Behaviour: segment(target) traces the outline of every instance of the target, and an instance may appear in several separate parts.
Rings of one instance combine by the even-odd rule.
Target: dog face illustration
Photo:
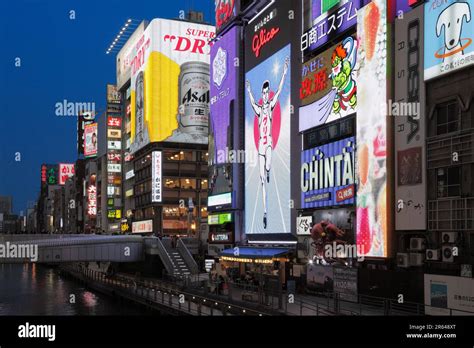
[[[471,21],[471,13],[469,4],[465,2],[455,2],[443,10],[438,17],[436,28],[436,33],[438,37],[442,34],[444,27],[444,41],[445,49],[449,51],[461,46],[461,39],[462,29],[464,21],[467,23]]]

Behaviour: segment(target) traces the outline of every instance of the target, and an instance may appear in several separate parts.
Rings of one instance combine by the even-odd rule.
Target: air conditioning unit
[[[442,243],[455,243],[457,238],[458,233],[456,232],[443,232],[442,235]]]
[[[410,250],[415,250],[420,251],[425,249],[425,239],[421,238],[410,238]]]
[[[409,262],[410,266],[420,266],[423,264],[424,258],[424,254],[422,253],[410,253],[409,256]]]
[[[442,249],[442,261],[451,263],[454,262],[453,247],[454,246],[443,246]]]
[[[440,260],[441,249],[427,249],[425,254],[426,256],[426,260],[434,261],[435,260]]]
[[[407,268],[409,267],[409,257],[408,253],[397,253],[397,265],[398,267]]]

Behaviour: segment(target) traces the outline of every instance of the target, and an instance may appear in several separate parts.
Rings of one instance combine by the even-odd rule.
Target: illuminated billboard
[[[75,168],[74,164],[68,164],[62,163],[60,164],[59,165],[59,183],[60,185],[64,185],[68,179],[74,176],[75,172]]]
[[[343,0],[334,2],[329,0],[312,0],[312,15],[313,19],[311,28],[304,32],[301,37],[301,50],[304,55],[310,53],[323,45],[332,41],[352,28],[356,26],[357,22],[357,11],[370,0]],[[336,2],[340,3],[336,8]]]
[[[357,61],[357,40],[355,35],[346,37],[346,38],[321,54],[303,64],[301,71],[301,79],[300,94],[301,106],[299,110],[299,131],[301,132],[347,116],[357,111],[357,75],[355,69]]]
[[[354,203],[355,189],[354,181],[355,177],[354,165],[355,143],[354,137],[350,137],[345,139],[303,151],[301,155],[301,173],[300,177],[301,187],[301,208],[312,208]]]
[[[290,212],[288,208],[288,203],[290,199],[290,172],[288,166],[288,159],[290,151],[290,99],[290,57],[291,49],[289,44],[245,74],[247,89],[245,97],[245,150],[250,158],[245,164],[245,199],[246,233],[275,233],[290,232]]]
[[[90,217],[95,217],[97,214],[97,188],[95,184],[95,176],[92,176],[90,180],[89,184],[87,187],[87,215]]]
[[[210,165],[227,163],[225,156],[219,156],[219,154],[225,153],[227,149],[233,149],[230,133],[231,126],[230,122],[233,102],[235,103],[238,97],[238,75],[239,67],[234,63],[238,57],[239,33],[240,27],[234,27],[214,43],[211,49],[211,56],[210,119],[209,160]]]
[[[388,250],[387,245],[388,226],[387,213],[388,208],[387,177],[387,149],[386,145],[387,127],[386,115],[387,91],[387,40],[386,25],[387,17],[386,0],[375,0],[358,11],[357,26],[357,32],[360,40],[358,54],[360,67],[357,71],[358,76],[357,149],[357,180],[358,184],[356,204],[357,226],[357,244],[360,255],[371,257],[387,257]]]
[[[472,17],[474,10],[474,0],[466,0],[462,1],[450,0],[438,1],[440,0],[429,0],[424,5],[425,12],[424,27],[424,67],[425,71],[424,79],[428,80],[463,68],[474,64],[474,25],[472,21]]]
[[[120,50],[116,58],[116,73],[117,87],[120,89],[131,77],[131,64],[133,57],[135,57],[137,53],[137,42],[142,36],[144,32],[145,28],[145,23],[143,20],[138,26],[130,37]]]
[[[291,95],[292,75],[291,70],[293,41],[299,36],[294,34],[298,29],[289,13],[298,13],[298,1],[277,1],[249,21],[245,29],[245,65],[244,118],[245,134],[244,138],[245,160],[244,168],[245,178],[245,234],[291,233],[291,210],[289,204],[291,197],[291,146],[290,139],[292,118],[295,114],[291,109],[292,102]]]
[[[424,23],[424,6],[419,6],[400,18],[395,18],[395,80],[394,99],[412,108],[410,114],[395,117],[395,199],[396,203],[395,218],[395,230],[425,230],[427,217],[426,164],[426,150],[425,107],[426,99],[423,75],[423,57],[421,53],[424,45],[424,37],[423,33]]]
[[[42,185],[57,185],[59,177],[58,172],[58,165],[56,164],[43,164],[41,167],[41,179]]]
[[[148,26],[142,36],[137,43],[137,53],[131,62],[131,142],[130,147],[132,154],[151,142],[160,142],[197,143],[208,144],[209,98],[209,87],[210,40],[215,35],[213,26],[180,21],[160,19],[154,19]]]
[[[109,84],[107,86],[107,103],[114,104],[120,104],[122,101],[122,96],[117,87],[117,86]]]
[[[93,123],[86,125],[84,131],[84,156],[87,158],[92,157],[97,155],[98,147],[98,136],[97,138],[98,124],[96,123]]]
[[[237,14],[240,0],[215,0],[215,15],[216,29],[217,31],[225,24],[231,20]]]

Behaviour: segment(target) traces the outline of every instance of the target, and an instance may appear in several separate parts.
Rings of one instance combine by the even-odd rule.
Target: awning
[[[220,254],[220,258],[225,261],[241,262],[248,263],[271,263],[274,261],[287,261],[282,257],[288,254],[290,250],[286,248],[263,248],[241,247],[237,247],[229,249],[223,250]]]

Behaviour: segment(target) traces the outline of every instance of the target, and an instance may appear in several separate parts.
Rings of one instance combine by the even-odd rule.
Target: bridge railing
[[[164,284],[158,281],[131,279],[132,278],[118,276],[114,277],[108,277],[103,273],[76,265],[64,266],[63,270],[81,275],[86,278],[110,286],[138,297],[162,305],[169,307],[175,310],[193,315],[205,316],[240,315],[260,316],[267,315],[267,313],[231,303],[227,301],[218,300],[185,291],[170,284]]]

